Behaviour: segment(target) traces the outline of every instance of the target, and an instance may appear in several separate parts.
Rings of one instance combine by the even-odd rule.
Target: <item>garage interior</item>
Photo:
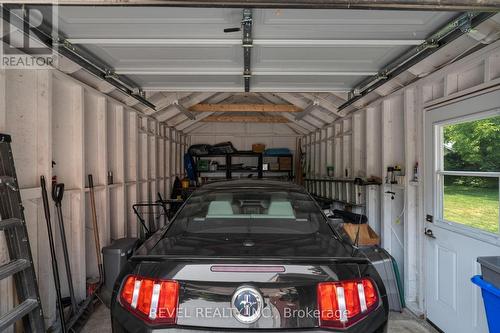
[[[79,302],[87,299],[88,279],[100,276],[95,251],[91,194],[87,174],[93,176],[99,236],[102,248],[123,237],[138,237],[141,227],[132,205],[157,201],[158,194],[171,199],[175,179],[186,177],[185,156],[191,146],[230,142],[240,154],[216,156],[198,164],[197,178],[204,182],[251,177],[296,182],[304,186],[325,207],[367,215],[368,225],[380,240],[380,246],[394,257],[400,272],[405,310],[391,315],[390,332],[422,332],[487,333],[488,327],[480,289],[469,280],[482,272],[476,258],[500,254],[499,201],[500,168],[456,170],[445,170],[439,159],[445,149],[438,145],[439,136],[447,125],[480,119],[497,119],[492,133],[500,133],[500,4],[496,1],[434,1],[391,1],[392,5],[359,1],[346,10],[342,1],[284,3],[275,1],[235,4],[223,1],[210,5],[189,1],[123,2],[107,0],[86,5],[83,1],[59,1],[59,6],[28,4],[2,8],[4,24],[8,14],[11,33],[2,46],[7,49],[27,37],[18,29],[31,20],[31,40],[52,50],[55,58],[54,67],[30,69],[27,65],[0,68],[0,133],[9,133],[46,328],[57,322],[56,296],[39,176],[66,184],[62,207],[75,296]],[[444,180],[445,176],[496,178],[496,201],[488,214],[498,223],[490,229],[471,227],[445,217]],[[18,301],[11,277],[0,280],[0,317],[12,310]],[[111,331],[107,309],[101,305],[91,316],[83,332]],[[10,263],[9,251],[0,230],[0,264]],[[55,239],[58,262],[64,263],[61,238]],[[264,147],[281,152],[271,155],[251,152]],[[497,140],[487,154],[499,156],[500,144]],[[62,277],[62,295],[69,294],[68,283]],[[43,16],[43,24],[32,24]],[[51,204],[54,222],[57,213]]]

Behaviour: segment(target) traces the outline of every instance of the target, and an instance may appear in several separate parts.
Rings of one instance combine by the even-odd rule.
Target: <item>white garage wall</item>
[[[231,141],[237,150],[251,150],[254,143],[262,143],[266,145],[266,148],[288,148],[293,152],[296,148],[296,139],[299,135],[285,124],[251,123],[209,123],[197,129],[190,134],[192,144],[213,144],[227,141]]]
[[[187,137],[119,102],[55,70],[2,70],[0,74],[0,132],[11,134],[13,151],[39,284],[44,312],[49,325],[55,318],[55,297],[44,215],[39,186],[39,175],[45,175],[49,188],[52,176],[57,176],[58,181],[65,183],[66,189],[63,202],[63,211],[72,267],[73,281],[78,299],[84,299],[86,277],[97,276],[97,268],[89,203],[88,174],[92,172],[94,179],[101,246],[108,245],[113,239],[137,235],[137,222],[131,207],[135,202],[155,200],[157,191],[168,195],[172,177],[181,174],[182,163],[181,154],[187,149]],[[14,301],[12,281],[7,279],[0,282],[0,315],[12,308]],[[0,233],[0,264],[9,260],[2,233]],[[52,212],[53,228],[60,253],[59,232]],[[107,172],[112,170],[114,181],[112,185],[107,184]],[[63,294],[67,292],[66,282],[62,274]],[[58,261],[62,273],[64,261],[61,256]],[[52,160],[56,163],[52,169]]]
[[[385,179],[387,166],[402,165],[406,171],[406,179],[403,185],[370,186],[365,211],[369,218],[369,223],[382,236],[382,246],[391,252],[398,262],[404,278],[407,305],[417,313],[423,312],[424,306],[423,294],[424,288],[422,255],[424,226],[422,173],[425,156],[423,149],[423,120],[426,110],[473,95],[479,95],[498,88],[500,81],[500,42],[496,42],[471,55],[387,96],[382,97],[321,130],[312,133],[304,137],[303,148],[307,155],[307,160],[311,167],[308,177],[322,177],[326,175],[326,165],[335,165],[335,177],[342,177],[347,168],[351,177],[366,177],[375,176]],[[414,164],[419,163],[419,182],[412,181]],[[394,201],[386,191],[392,191],[396,193]],[[428,66],[425,62],[416,66]],[[403,212],[402,218],[397,218]]]

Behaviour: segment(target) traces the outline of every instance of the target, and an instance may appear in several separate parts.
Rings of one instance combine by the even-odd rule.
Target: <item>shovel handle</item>
[[[42,175],[40,178],[41,190],[43,206],[44,206],[44,210],[45,218],[48,220],[50,220],[50,211],[49,202],[47,194],[46,184],[45,177]]]
[[[89,174],[88,177],[88,182],[89,188],[93,188],[94,186],[93,182],[93,178],[92,174]]]

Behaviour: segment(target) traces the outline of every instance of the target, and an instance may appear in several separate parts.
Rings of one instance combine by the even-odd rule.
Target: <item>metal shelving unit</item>
[[[335,178],[308,178],[304,179],[306,188],[312,195],[321,200],[343,204],[358,207],[364,207],[366,202],[366,186],[377,185],[381,185],[380,183],[363,181],[360,183],[355,181],[357,179],[345,178]]]
[[[279,160],[281,158],[290,158],[290,162],[291,161],[289,170],[281,170],[281,165],[279,166],[280,170],[270,170],[264,171],[264,175],[268,175],[271,177],[277,177],[277,175],[286,175],[289,181],[290,179],[290,181],[294,178],[293,171],[293,162],[294,164],[293,154],[279,154],[277,155],[265,155],[264,154],[263,159],[270,158],[275,158]]]
[[[204,174],[209,174],[214,175],[218,174],[221,175],[225,174],[225,179],[232,179],[234,175],[238,173],[243,174],[257,174],[258,179],[263,177],[263,157],[262,153],[256,153],[252,151],[239,151],[239,152],[223,154],[210,154],[197,156],[195,157],[197,166],[199,160],[203,158],[225,157],[226,168],[225,170],[209,171],[198,171],[198,176],[200,177]],[[233,169],[233,157],[253,157],[257,158],[257,170],[247,169]],[[223,178],[221,177],[215,177],[218,178]]]

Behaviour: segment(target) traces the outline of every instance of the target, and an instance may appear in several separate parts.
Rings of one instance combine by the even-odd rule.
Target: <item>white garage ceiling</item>
[[[242,9],[212,8],[124,7],[60,7],[59,12],[59,28],[71,43],[81,45],[105,62],[119,74],[126,75],[147,91],[243,91],[243,49],[241,45],[241,32],[223,33],[224,28],[239,27],[242,17]],[[297,92],[349,91],[355,84],[367,76],[372,75],[411,46],[420,44],[428,36],[457,14],[446,12],[299,10],[289,9],[253,9],[252,85],[251,92],[274,92],[278,91]]]
[[[456,60],[482,43],[490,42],[498,38],[500,30],[499,17],[485,14],[473,24],[472,20],[481,15],[452,12],[274,9],[252,9],[252,32],[250,92],[245,94],[243,36],[241,31],[224,34],[224,29],[240,27],[244,9],[230,8],[202,8],[93,6],[59,6],[57,16],[59,46],[65,51],[58,66],[61,70],[111,96],[180,131],[189,132],[199,127],[198,122],[221,120],[247,122],[283,122],[297,133],[308,133],[331,123],[354,109],[391,92]],[[206,104],[253,104],[255,110],[244,113],[221,111],[197,112],[189,108],[201,103]],[[297,107],[299,111],[291,112],[255,111],[261,104],[278,104]],[[395,74],[400,65],[415,55],[430,49],[433,51]],[[450,31],[457,32],[457,36],[444,43],[444,47],[438,44]],[[468,23],[478,27],[468,34],[464,27]],[[434,35],[443,26],[451,27],[448,32]],[[399,59],[399,66],[387,66]],[[82,56],[94,64],[84,63]],[[373,89],[367,82],[376,82]],[[48,8],[36,6],[42,11]]]

